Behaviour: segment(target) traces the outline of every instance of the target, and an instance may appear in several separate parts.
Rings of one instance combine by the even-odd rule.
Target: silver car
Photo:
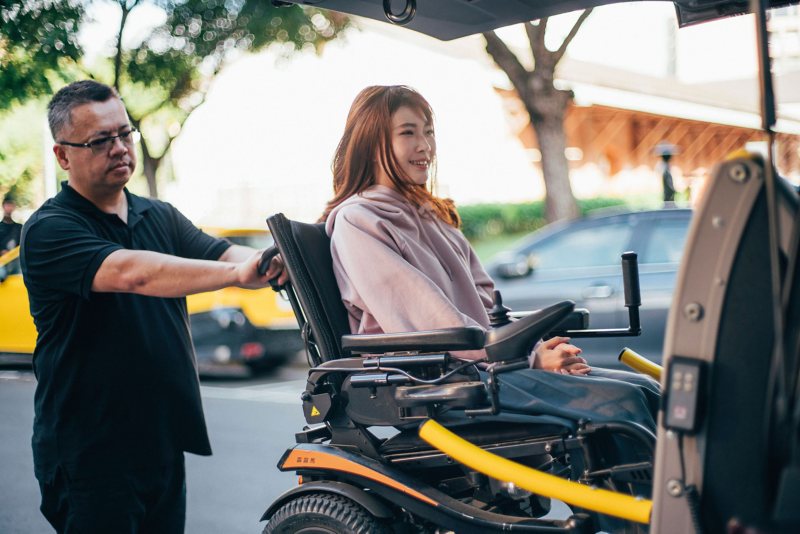
[[[624,303],[620,257],[623,252],[633,251],[638,254],[642,304],[640,311],[642,335],[638,337],[596,338],[577,339],[573,342],[583,350],[583,356],[591,366],[620,367],[617,358],[623,347],[627,347],[660,364],[667,316],[692,213],[690,209],[667,209],[644,211],[613,209],[599,211],[578,220],[555,223],[531,234],[489,260],[486,267],[502,294],[505,305],[516,311],[540,309],[560,300],[573,300],[578,308],[587,308],[590,313],[591,328],[627,328],[628,313]]]

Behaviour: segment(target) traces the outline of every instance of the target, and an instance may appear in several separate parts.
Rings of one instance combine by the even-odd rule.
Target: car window
[[[595,226],[557,234],[533,248],[531,252],[531,260],[535,270],[545,270],[582,267],[593,267],[619,264],[621,255],[629,244],[634,227],[626,220],[615,223]]]
[[[685,244],[689,224],[691,220],[687,219],[664,219],[655,221],[654,227],[651,231],[644,253],[640,259],[640,263],[679,263],[681,260]]]

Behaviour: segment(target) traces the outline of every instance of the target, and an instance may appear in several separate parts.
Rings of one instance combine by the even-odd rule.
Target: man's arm
[[[217,261],[226,262],[240,263],[248,260],[255,253],[262,254],[264,251],[257,251],[251,247],[236,245],[231,245],[222,255]],[[278,285],[284,285],[288,280],[288,274],[285,270],[280,256],[277,256],[272,259],[267,273],[276,273],[268,278],[271,279],[278,275]]]
[[[250,247],[233,244],[219,257],[218,261],[223,262],[241,263],[249,259],[256,251],[256,250]]]
[[[257,265],[262,253],[245,247],[236,247],[248,251],[249,255],[242,262],[222,261],[228,251],[217,261],[187,259],[149,251],[117,250],[107,256],[94,276],[91,289],[96,292],[111,292],[132,293],[160,297],[179,297],[234,286],[255,289],[268,286],[268,280],[282,273],[283,267],[280,262],[272,262],[267,272],[263,277],[257,274]],[[232,259],[239,259],[243,254],[243,250],[232,252]]]

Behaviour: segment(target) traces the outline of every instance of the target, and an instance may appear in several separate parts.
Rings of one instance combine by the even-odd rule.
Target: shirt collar
[[[69,185],[67,181],[61,182],[62,189],[56,196],[56,200],[70,208],[92,215],[98,218],[106,218],[109,214],[103,211]],[[125,187],[124,189],[129,209],[129,218],[128,225],[131,226],[140,219],[142,214],[150,208],[150,203],[132,194]],[[130,215],[136,214],[132,221]]]

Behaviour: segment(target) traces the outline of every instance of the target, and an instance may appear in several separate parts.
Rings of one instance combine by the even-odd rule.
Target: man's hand
[[[249,289],[257,289],[269,286],[269,280],[278,277],[278,285],[282,285],[288,281],[288,274],[284,268],[281,258],[277,256],[272,259],[264,276],[259,275],[257,269],[258,264],[264,251],[258,251],[247,260],[238,264],[237,269],[238,287]]]
[[[555,337],[543,342],[536,350],[536,357],[534,363],[534,368],[564,374],[584,375],[589,373],[591,369],[583,358],[578,356],[582,351],[579,348],[567,343],[570,338],[562,337]]]

